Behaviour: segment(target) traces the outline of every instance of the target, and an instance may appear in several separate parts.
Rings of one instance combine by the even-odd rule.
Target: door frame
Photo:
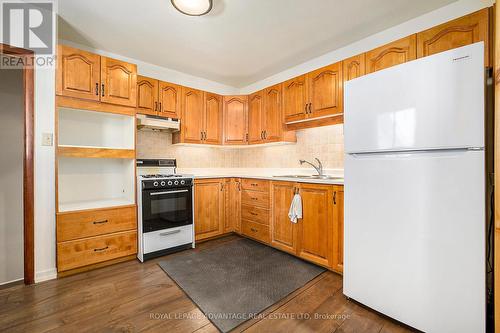
[[[23,227],[24,249],[24,284],[34,284],[34,185],[34,69],[29,66],[23,66],[23,79],[24,123],[24,143],[23,166]],[[0,54],[23,59],[25,64],[31,63],[34,56],[34,52],[30,50],[14,47],[0,43]]]

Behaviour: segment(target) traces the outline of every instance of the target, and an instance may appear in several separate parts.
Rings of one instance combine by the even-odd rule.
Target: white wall
[[[494,0],[460,0],[450,5],[364,39],[360,41],[312,60],[241,89],[239,89],[150,64],[101,51],[96,52],[98,53],[138,64],[140,74],[221,94],[234,94],[252,92],[273,84],[347,57],[373,48],[388,42],[422,30],[491,5]],[[54,133],[55,85],[55,71],[48,69],[37,69],[35,75],[35,269],[36,273],[35,280],[39,282],[56,276],[55,245],[55,194],[54,147],[41,146],[41,133]],[[78,45],[67,43],[79,47]]]
[[[23,72],[19,69],[0,69],[0,148],[2,155],[0,162],[0,285],[22,279],[24,275],[23,242],[23,170],[24,130],[23,83]]]

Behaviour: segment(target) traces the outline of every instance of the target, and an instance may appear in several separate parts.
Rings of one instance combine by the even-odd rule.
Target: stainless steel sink
[[[344,178],[342,177],[326,175],[321,175],[323,176],[317,175],[277,175],[279,176],[274,176],[272,177],[281,178],[288,178],[307,179],[316,179],[335,180],[343,180]]]

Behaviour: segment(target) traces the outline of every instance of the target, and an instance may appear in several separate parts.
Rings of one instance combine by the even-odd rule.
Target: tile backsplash
[[[265,146],[258,146],[242,148],[211,147],[192,145],[172,145],[172,135],[168,133],[148,130],[138,131],[137,136],[137,158],[176,158],[178,167],[183,168],[295,168],[301,167],[299,162],[300,158],[312,161],[315,157],[319,158],[327,169],[342,169],[344,165],[343,156],[344,152],[343,125],[340,124],[297,131],[297,143]],[[304,164],[303,168],[311,168]]]

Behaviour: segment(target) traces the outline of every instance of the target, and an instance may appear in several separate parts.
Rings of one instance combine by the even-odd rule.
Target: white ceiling
[[[443,6],[457,0],[231,0],[215,0],[212,13],[202,17],[191,17],[183,15],[176,11],[168,0],[59,0],[59,38],[98,49],[121,55],[236,87],[241,87],[280,72],[286,69]]]

